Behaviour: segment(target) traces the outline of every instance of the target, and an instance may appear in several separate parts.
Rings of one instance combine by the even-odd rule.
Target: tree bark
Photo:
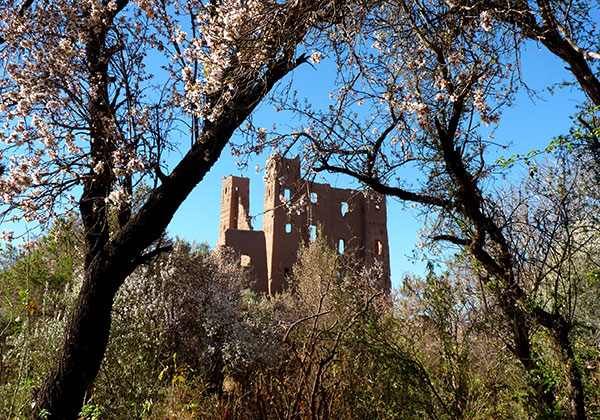
[[[97,257],[91,264],[86,273],[81,290],[69,317],[65,337],[52,368],[37,395],[34,418],[58,419],[74,419],[78,418],[82,403],[89,386],[99,370],[107,344],[110,330],[112,302],[119,284],[132,270],[132,266],[121,260],[106,257]],[[48,415],[44,418],[39,409],[45,409]]]
[[[561,356],[565,365],[568,388],[567,386],[567,393],[568,403],[566,417],[572,420],[581,420],[586,419],[585,398],[583,380],[581,371],[576,361],[573,347],[568,337],[570,328],[559,328],[555,333],[555,341],[557,342]]]

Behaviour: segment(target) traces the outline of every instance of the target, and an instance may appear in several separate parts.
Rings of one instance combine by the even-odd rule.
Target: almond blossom
[[[33,414],[36,419],[49,412],[48,419],[76,419],[85,394],[98,371],[110,329],[111,304],[119,288],[136,267],[169,249],[158,241],[178,207],[212,167],[231,138],[271,89],[296,67],[310,60],[306,52],[316,44],[309,35],[319,28],[333,25],[347,6],[346,2],[328,1],[224,0],[220,2],[124,0],[60,0],[46,3],[8,0],[0,2],[0,185],[0,222],[13,217],[44,223],[74,208],[79,209],[86,248],[82,286],[53,366],[36,395]],[[190,141],[179,141],[182,133]]]

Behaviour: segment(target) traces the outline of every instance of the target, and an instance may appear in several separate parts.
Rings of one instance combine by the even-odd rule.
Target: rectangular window
[[[345,250],[345,240],[343,239],[339,239],[338,246],[338,252],[339,254],[343,254]]]
[[[309,228],[309,240],[310,242],[314,242],[315,241],[317,232],[316,227],[315,225],[310,225]]]
[[[383,245],[381,241],[377,240],[375,240],[375,253],[378,255],[382,255],[383,253]]]

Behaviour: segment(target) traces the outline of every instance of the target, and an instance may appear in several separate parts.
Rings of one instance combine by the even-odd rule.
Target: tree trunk
[[[573,347],[569,339],[569,333],[571,329],[567,322],[560,316],[559,321],[551,331],[559,353],[563,361],[565,368],[565,381],[567,382],[566,395],[568,401],[564,418],[571,420],[581,420],[586,419],[585,401],[585,397],[583,381],[580,369],[575,358]]]
[[[80,293],[70,314],[66,329],[65,338],[59,350],[52,368],[36,397],[36,403],[33,413],[33,419],[50,419],[65,420],[78,418],[82,403],[89,386],[99,370],[108,341],[111,323],[111,310],[114,297],[119,287],[133,269],[122,261],[112,262],[107,258],[96,258],[87,271]],[[39,408],[45,409],[41,414]]]
[[[85,276],[82,288],[68,321],[64,340],[51,370],[36,397],[36,401],[32,416],[33,420],[72,420],[77,419],[86,391],[97,375],[107,345],[110,330],[112,303],[115,295],[130,273],[152,253],[144,254],[145,250],[163,233],[176,211],[192,190],[204,177],[218,159],[223,149],[235,131],[279,80],[296,67],[307,61],[307,57],[293,58],[294,48],[287,48],[282,58],[273,62],[265,72],[259,75],[259,80],[241,82],[240,86],[252,86],[247,90],[233,98],[216,121],[205,123],[201,136],[202,140],[195,144],[158,188],[153,191],[139,211],[107,242],[90,258],[86,258]],[[287,40],[295,47],[299,40]]]
[[[511,350],[518,359],[527,373],[530,386],[535,390],[537,398],[540,403],[540,414],[542,418],[549,419],[555,418],[550,415],[556,411],[557,405],[554,386],[549,386],[545,383],[535,378],[535,371],[539,368],[533,357],[531,347],[528,324],[526,316],[519,308],[520,304],[512,299],[508,299],[505,295],[499,294],[498,298],[501,303],[502,310],[509,319],[512,328],[514,348]]]

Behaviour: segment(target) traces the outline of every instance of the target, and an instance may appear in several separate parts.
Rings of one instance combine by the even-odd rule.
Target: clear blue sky
[[[523,78],[530,88],[537,90],[540,98],[533,100],[523,91],[519,93],[514,106],[505,110],[499,126],[495,132],[495,140],[502,144],[513,144],[509,150],[498,151],[494,158],[527,152],[533,149],[544,149],[554,137],[567,133],[571,125],[570,117],[584,98],[579,91],[568,89],[555,90],[553,96],[544,90],[550,82],[573,79],[564,64],[531,42],[522,57]],[[264,166],[267,154],[255,158],[246,171],[239,171],[227,149],[217,163],[178,210],[168,228],[170,236],[178,236],[189,241],[206,242],[213,248],[218,238],[222,178],[231,174],[250,178],[251,200],[251,215],[258,216],[253,221],[254,229],[261,229],[264,191],[262,173],[257,174],[254,169],[256,164]],[[388,200],[387,204],[392,286],[398,288],[406,272],[423,273],[426,265],[412,258],[421,224],[412,211],[397,201]],[[328,66],[318,65],[314,67],[303,65],[293,76],[295,85],[300,93],[323,107],[327,106],[332,81],[335,75],[326,71]],[[263,105],[256,118],[262,126],[269,127],[275,122],[284,126],[289,122],[281,120],[282,115],[273,111],[272,105]],[[353,180],[340,176],[322,174],[327,182],[336,187],[351,188],[358,186]],[[3,229],[14,229],[17,234],[24,232],[23,223],[10,226],[6,223]],[[28,227],[35,227],[35,222]]]
[[[523,78],[530,88],[537,90],[541,97],[532,101],[524,91],[520,91],[514,106],[505,110],[499,127],[495,132],[495,140],[503,144],[514,143],[510,150],[499,152],[498,156],[525,153],[533,149],[544,148],[555,137],[568,132],[571,125],[570,116],[574,114],[576,106],[581,103],[583,97],[579,92],[568,89],[558,90],[552,95],[543,90],[550,81],[571,80],[571,74],[564,68],[564,64],[531,42],[522,58]],[[177,212],[168,229],[169,233],[191,241],[208,242],[211,247],[217,244],[222,178],[231,174],[250,178],[251,202],[251,215],[259,215],[253,222],[254,229],[261,229],[264,187],[261,173],[256,175],[254,167],[257,163],[263,166],[266,155],[255,158],[246,171],[240,172],[227,149],[210,172]],[[421,225],[410,210],[403,210],[404,205],[389,199],[387,204],[392,284],[396,288],[400,283],[405,272],[423,273],[424,265],[411,259]],[[333,75],[325,74],[324,67],[304,65],[293,77],[299,92],[316,103],[327,101]],[[264,126],[269,127],[275,122],[282,125],[281,114],[275,113],[268,104],[260,110],[258,118]],[[325,175],[326,182],[338,187],[352,187],[352,181],[338,176]]]

